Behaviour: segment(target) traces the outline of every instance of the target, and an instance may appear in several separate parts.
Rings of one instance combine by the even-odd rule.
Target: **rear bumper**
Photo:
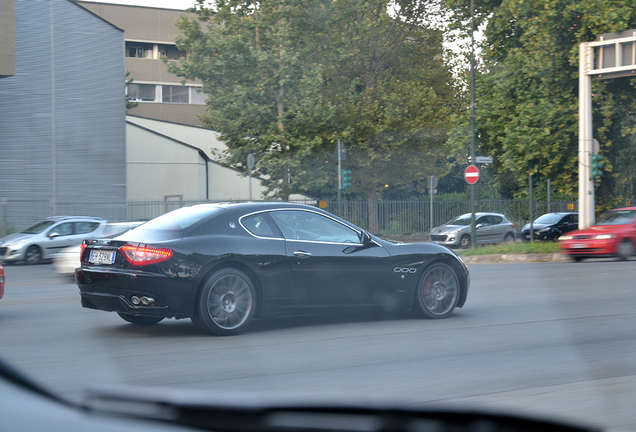
[[[75,279],[80,291],[82,307],[106,311],[112,311],[136,315],[183,318],[191,317],[193,313],[196,293],[190,281],[167,277],[162,275],[137,271],[124,271],[112,272],[107,269],[91,268],[78,268],[75,272]],[[133,297],[141,298],[145,297],[153,299],[152,305],[133,304]]]

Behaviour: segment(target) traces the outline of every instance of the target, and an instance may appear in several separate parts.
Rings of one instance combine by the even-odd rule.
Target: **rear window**
[[[138,229],[149,230],[181,231],[193,226],[199,222],[208,218],[213,215],[221,213],[223,209],[219,207],[211,206],[196,206],[181,208],[165,214],[154,219],[144,224]]]

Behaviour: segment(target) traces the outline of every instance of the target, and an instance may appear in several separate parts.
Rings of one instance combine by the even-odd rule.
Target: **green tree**
[[[423,21],[434,9],[434,2],[396,2],[365,0],[336,0],[337,14],[329,27],[333,29],[330,44],[340,56],[330,63],[328,97],[336,105],[338,129],[342,131],[349,150],[347,165],[353,170],[354,188],[364,193],[369,204],[369,226],[372,231],[377,229],[375,203],[387,186],[398,187],[416,182],[424,192],[427,177],[433,174],[440,176],[448,172],[444,147],[449,126],[448,118],[453,109],[456,90],[453,86],[452,76],[443,56],[442,32],[431,28]]]
[[[517,195],[525,192],[529,173],[535,169],[542,178],[551,178],[556,191],[567,194],[575,194],[577,189],[578,161],[578,43],[592,40],[599,34],[636,28],[636,4],[631,0],[494,0],[477,3],[476,14],[478,22],[486,22],[481,52],[483,61],[477,79],[477,126],[478,146],[496,157],[495,166],[501,176],[516,175],[518,188]],[[593,81],[594,136],[601,142],[601,152],[608,159],[602,184],[607,193],[617,178],[612,172],[622,150],[633,147],[633,117],[625,114],[634,112],[634,79],[623,78],[607,81]],[[466,115],[457,120],[450,140],[458,148],[466,148],[468,141],[468,119]],[[468,15],[468,0],[448,0],[455,13],[456,26],[465,25]]]
[[[176,39],[180,48],[188,52],[187,59],[170,65],[170,72],[189,79],[200,79],[203,83],[203,91],[207,96],[207,116],[204,120],[206,125],[217,130],[228,147],[226,163],[245,170],[246,154],[253,153],[257,161],[256,173],[266,178],[270,191],[275,191],[284,196],[299,189],[300,182],[297,177],[305,161],[320,158],[320,149],[332,128],[328,125],[333,108],[322,102],[321,94],[323,79],[319,61],[324,31],[324,18],[331,4],[325,0],[274,0],[262,1],[218,0],[209,8],[200,0],[194,8],[195,19],[182,16],[177,25],[184,34]]]
[[[448,169],[442,148],[447,133],[455,95],[451,74],[444,61],[441,31],[429,29],[424,20],[433,9],[433,0],[417,2],[378,0],[324,0],[216,1],[212,8],[206,8],[201,0],[194,9],[195,19],[182,17],[178,25],[184,35],[178,39],[179,47],[189,53],[187,59],[169,66],[171,71],[186,78],[202,80],[207,99],[207,125],[219,131],[228,148],[227,163],[243,169],[248,152],[256,155],[258,173],[269,179],[270,190],[285,196],[293,192],[333,193],[336,189],[337,172],[333,148],[340,137],[344,140],[349,154],[345,168],[354,170],[352,194],[362,193],[373,203],[380,195],[385,184],[396,186],[424,182],[430,174],[443,175]]]

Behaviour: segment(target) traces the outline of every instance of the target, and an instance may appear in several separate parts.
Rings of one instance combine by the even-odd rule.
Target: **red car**
[[[3,296],[4,292],[5,280],[5,276],[4,269],[1,264],[0,267],[0,300]]]
[[[562,252],[570,256],[573,260],[578,261],[590,257],[617,257],[623,261],[634,255],[636,240],[636,207],[626,207],[609,211],[602,215],[597,224],[585,229],[572,231],[559,237],[559,246]]]

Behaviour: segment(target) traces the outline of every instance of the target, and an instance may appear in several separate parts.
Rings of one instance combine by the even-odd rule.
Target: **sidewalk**
[[[506,262],[514,263],[525,262],[546,262],[565,261],[569,261],[569,258],[565,255],[558,253],[547,253],[543,254],[496,254],[488,255],[460,256],[460,257],[466,264],[479,263]]]

